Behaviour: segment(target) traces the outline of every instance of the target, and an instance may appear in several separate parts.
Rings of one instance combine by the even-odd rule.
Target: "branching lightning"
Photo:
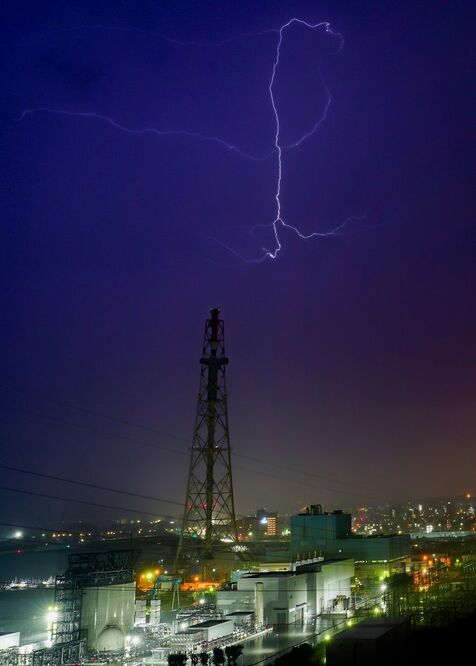
[[[267,259],[276,260],[282,248],[282,241],[280,237],[280,230],[285,228],[304,240],[338,235],[350,222],[362,219],[366,216],[351,215],[337,226],[325,232],[315,231],[305,235],[298,227],[285,222],[282,216],[281,194],[283,179],[283,152],[300,146],[316,132],[325,120],[332,102],[332,96],[322,73],[322,60],[319,69],[319,77],[326,94],[326,100],[323,111],[312,127],[291,144],[281,144],[281,123],[274,92],[275,81],[280,62],[281,52],[285,31],[293,25],[300,25],[311,30],[323,30],[338,40],[338,48],[331,55],[340,53],[344,44],[343,35],[332,30],[329,22],[325,21],[313,24],[298,18],[291,18],[278,29],[271,29],[253,33],[244,33],[213,44],[203,44],[196,42],[182,42],[161,33],[149,33],[170,43],[180,46],[207,47],[219,47],[238,40],[274,33],[278,36],[274,61],[268,88],[269,97],[275,119],[274,147],[271,151],[261,156],[248,153],[237,146],[217,136],[207,135],[183,129],[160,129],[152,127],[136,128],[126,126],[108,116],[94,112],[82,112],[43,107],[25,109],[17,119],[21,120],[34,113],[44,113],[98,120],[106,123],[118,130],[135,135],[155,135],[159,137],[174,136],[182,136],[217,144],[245,159],[256,161],[264,161],[274,156],[277,160],[277,171],[275,197],[275,218],[271,223],[254,227],[272,227],[275,244],[274,249],[263,248],[263,253],[260,257],[253,259],[246,258],[222,241],[210,238],[246,263],[259,263]],[[133,28],[93,25],[78,29],[125,30],[136,30]]]
[[[269,85],[269,94],[274,114],[276,126],[274,146],[277,152],[278,172],[275,198],[276,202],[276,216],[272,224],[276,243],[276,248],[272,251],[263,248],[265,257],[276,259],[282,247],[278,231],[280,225],[292,230],[302,239],[308,239],[314,237],[334,235],[346,225],[347,220],[333,230],[324,233],[314,232],[308,235],[302,234],[297,227],[289,225],[282,219],[281,208],[282,163],[283,147],[280,142],[280,119],[275,100],[273,89],[279,64],[284,31],[295,22],[311,29],[319,29],[324,28],[326,32],[339,39],[339,52],[343,46],[343,39],[341,34],[333,32],[328,22],[321,22],[313,25],[297,18],[292,18],[280,28],[276,52],[276,56]],[[327,94],[327,100],[322,114],[311,129],[289,147],[297,147],[313,134],[315,133],[326,117],[332,100],[328,87],[324,83]]]
[[[111,117],[95,112],[86,112],[72,111],[42,107],[25,109],[17,120],[22,120],[27,116],[36,113],[44,113],[90,119],[91,118],[102,121],[113,127],[129,134],[138,135],[143,135],[152,134],[160,137],[173,136],[181,136],[216,143],[248,160],[259,161],[263,161],[269,158],[275,152],[273,151],[263,156],[258,156],[248,153],[219,137],[201,134],[196,132],[180,129],[160,130],[154,127],[136,128],[128,127],[116,121]]]

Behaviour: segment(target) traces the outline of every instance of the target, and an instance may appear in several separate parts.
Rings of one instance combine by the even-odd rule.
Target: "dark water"
[[[46,633],[47,624],[46,615],[49,606],[53,606],[54,598],[54,590],[50,588],[36,588],[16,591],[0,590],[0,632],[21,631],[21,643],[35,642],[46,638]],[[53,548],[49,551],[24,552],[20,554],[0,553],[0,581],[10,581],[14,579],[39,579],[43,580],[63,572],[67,565],[67,551]]]
[[[67,559],[69,550],[52,548],[39,551],[24,551],[20,554],[10,553],[0,553],[0,580],[7,581],[17,578],[38,578],[45,579],[63,572],[67,566]]]
[[[46,614],[49,606],[53,605],[54,589],[29,589],[18,591],[0,591],[0,632],[21,631],[21,643],[33,642],[44,639],[47,626]]]

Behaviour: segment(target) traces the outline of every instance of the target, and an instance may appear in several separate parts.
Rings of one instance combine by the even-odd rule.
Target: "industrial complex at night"
[[[224,0],[4,0],[0,5],[1,92],[0,359],[0,666],[421,666],[475,664],[476,596],[476,353],[476,215],[474,178],[474,3],[394,0],[347,2]]]
[[[353,527],[352,514],[343,510],[324,511],[320,504],[310,504],[286,519],[286,526],[278,535],[278,513],[261,509],[253,516],[235,520],[226,382],[225,377],[229,360],[225,353],[224,323],[215,307],[206,321],[202,351],[198,400],[182,520],[178,531],[174,529],[141,537],[146,523],[140,522],[136,537],[121,538],[115,529],[107,532],[111,538],[97,541],[80,538],[70,550],[65,571],[54,579],[54,598],[47,614],[48,624],[45,642],[28,643],[19,632],[3,633],[0,644],[0,663],[45,666],[73,663],[144,658],[150,664],[172,663],[179,655],[192,660],[227,649],[228,656],[247,653],[247,645],[265,644],[276,637],[276,650],[290,648],[295,634],[329,647],[329,664],[349,664],[352,641],[364,641],[370,653],[392,649],[410,633],[410,621],[433,623],[445,598],[449,601],[448,579],[458,583],[462,608],[476,591],[476,561],[469,554],[455,560],[444,552],[423,555],[420,542],[404,532],[359,534]],[[73,533],[52,534],[62,542]],[[338,647],[329,640],[338,632]]]

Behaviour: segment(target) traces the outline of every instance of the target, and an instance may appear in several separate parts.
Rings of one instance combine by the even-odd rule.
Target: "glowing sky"
[[[263,506],[290,511],[305,503],[321,501],[330,507],[402,497],[460,493],[474,489],[476,406],[476,340],[474,186],[471,180],[474,103],[470,93],[474,57],[468,3],[406,2],[295,2],[88,2],[4,3],[2,10],[1,187],[2,462],[180,500],[185,492],[187,456],[195,412],[203,322],[211,306],[220,305],[226,325],[231,436],[234,450],[236,502],[239,514]],[[321,118],[332,95],[325,122],[299,147],[283,150],[282,219],[305,235],[328,232],[357,215],[334,236],[299,239],[292,229],[280,228],[282,247],[277,259],[248,264],[238,257],[258,258],[275,245],[272,223],[276,216],[276,125],[269,94],[279,28],[294,16],[313,24],[326,20],[345,40],[340,51],[334,35],[294,24],[283,41],[274,90],[283,147],[297,141]],[[86,516],[88,509],[0,493],[4,518]],[[154,503],[94,493],[2,471],[0,484],[155,510]],[[164,136],[151,132],[131,133],[123,129],[181,130]],[[46,108],[69,112],[60,114],[25,110]]]

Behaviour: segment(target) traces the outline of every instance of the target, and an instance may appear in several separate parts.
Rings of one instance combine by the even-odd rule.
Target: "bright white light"
[[[134,645],[138,645],[140,642],[140,637],[136,635],[134,635],[131,640]]]
[[[203,605],[205,603],[205,599],[204,598],[200,598],[199,603],[201,605]]]
[[[23,532],[21,531],[16,531],[14,534],[14,538],[18,538],[18,539],[23,537]]]
[[[387,586],[386,584],[382,584],[380,587],[380,589],[383,593],[384,592],[387,590]]]
[[[263,524],[267,524],[268,522],[268,521],[267,517],[263,517],[262,519],[261,517],[260,523]]]
[[[184,622],[179,625],[180,630],[185,630],[187,628],[187,624]]]
[[[51,607],[50,607],[47,612],[45,617],[49,625],[50,625],[58,619],[58,612],[55,608]]]

